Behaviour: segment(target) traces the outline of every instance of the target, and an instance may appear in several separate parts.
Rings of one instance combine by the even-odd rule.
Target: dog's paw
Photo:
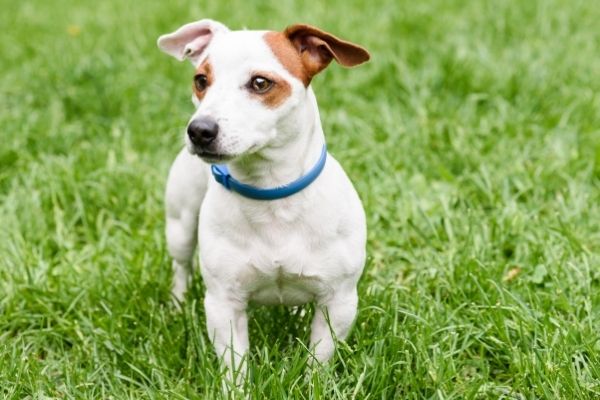
[[[185,302],[186,287],[180,287],[179,285],[175,284],[171,291],[171,302],[175,308],[178,312],[181,312],[183,306],[184,300]]]

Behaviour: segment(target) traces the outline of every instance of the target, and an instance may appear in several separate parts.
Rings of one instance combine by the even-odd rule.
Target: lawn
[[[364,202],[368,221],[368,261],[359,288],[359,312],[353,331],[329,365],[310,370],[306,348],[311,310],[259,307],[251,309],[251,374],[243,389],[254,399],[589,399],[600,398],[600,28],[600,5],[593,1],[329,1],[303,6],[298,2],[116,1],[0,1],[0,371],[0,396],[9,399],[156,399],[221,399],[223,377],[205,332],[201,277],[196,278],[181,315],[170,304],[170,263],[165,244],[162,195],[168,167],[181,146],[185,124],[191,113],[191,67],[158,52],[155,38],[190,21],[210,16],[234,28],[281,29],[294,22],[309,22],[370,49],[372,62],[350,71],[334,65],[313,81],[330,150],[347,170]]]

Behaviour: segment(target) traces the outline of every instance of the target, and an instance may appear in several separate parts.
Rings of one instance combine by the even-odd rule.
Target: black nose
[[[206,146],[212,142],[217,137],[219,128],[217,123],[211,118],[205,117],[195,119],[190,122],[187,128],[187,133],[191,141],[194,145],[201,146]]]

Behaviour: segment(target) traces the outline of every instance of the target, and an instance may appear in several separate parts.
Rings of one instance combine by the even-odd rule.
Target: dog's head
[[[307,101],[307,95],[312,78],[334,60],[346,67],[358,65],[370,59],[368,52],[360,46],[350,43],[309,25],[292,25],[282,32],[266,31],[231,31],[219,22],[205,19],[185,25],[172,33],[161,36],[158,40],[158,48],[180,60],[189,59],[195,67],[192,99],[197,109],[188,123],[186,141],[189,150],[208,162],[225,161],[256,152],[267,145],[286,140],[283,136],[299,121],[301,105]]]

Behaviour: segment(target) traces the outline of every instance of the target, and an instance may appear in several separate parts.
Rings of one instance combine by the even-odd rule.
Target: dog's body
[[[189,265],[198,239],[201,270],[206,287],[205,305],[208,331],[217,351],[229,366],[238,366],[248,347],[246,307],[248,303],[298,305],[313,301],[319,306],[311,326],[311,341],[317,361],[325,361],[333,355],[334,341],[331,331],[341,340],[345,337],[355,317],[357,304],[356,286],[364,265],[366,233],[365,215],[358,196],[346,174],[334,158],[328,154],[322,172],[309,186],[291,196],[270,201],[250,199],[228,190],[212,178],[208,162],[225,161],[234,179],[259,188],[279,187],[293,181],[310,171],[318,160],[325,142],[315,98],[309,83],[312,77],[326,66],[333,57],[347,67],[368,60],[368,54],[362,49],[309,26],[293,26],[283,33],[256,31],[231,31],[215,21],[203,20],[183,27],[159,39],[159,47],[180,59],[189,57],[197,69],[194,103],[198,107],[188,126],[187,145],[178,156],[170,171],[166,192],[167,214],[167,238],[175,272],[173,294],[180,301],[185,293]]]

